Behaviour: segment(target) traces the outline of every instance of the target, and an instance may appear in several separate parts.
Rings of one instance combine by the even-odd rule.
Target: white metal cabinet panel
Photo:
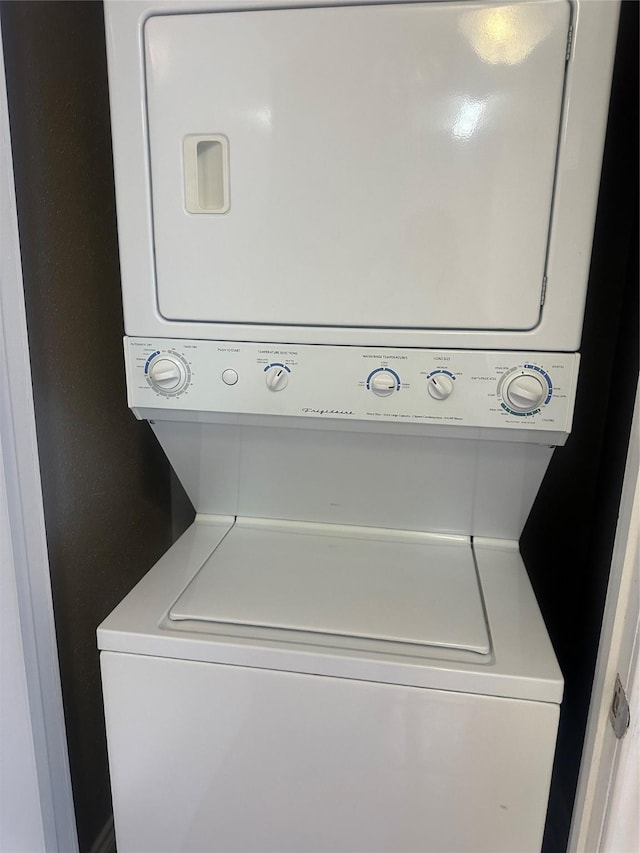
[[[256,414],[303,419],[325,426],[328,420],[359,421],[359,431],[374,423],[446,427],[449,438],[454,427],[504,428],[525,433],[540,432],[540,441],[549,442],[542,434],[556,433],[553,443],[561,442],[570,429],[580,359],[574,353],[488,352],[295,345],[283,349],[272,344],[228,343],[215,341],[124,338],[129,403],[134,410],[164,409],[166,414],[144,414],[154,420],[178,411],[192,414],[189,420],[200,417],[194,413]],[[531,385],[525,406],[515,409],[508,390],[514,378],[525,375]],[[374,391],[376,376],[389,386],[389,395],[379,396]],[[278,394],[270,386],[274,372],[284,380]],[[433,386],[438,387],[444,379],[449,384],[440,397],[432,395]],[[168,387],[158,382],[157,375],[168,382]]]
[[[339,638],[360,637],[435,647],[463,649],[486,655],[491,649],[472,551],[467,537],[447,537],[409,532],[332,526],[240,518],[171,608],[171,621],[190,620],[221,625],[249,625],[325,634],[340,642]]]
[[[545,301],[539,323],[530,331],[442,329],[416,330],[273,326],[257,323],[240,325],[168,320],[159,313],[156,291],[148,151],[143,31],[146,19],[155,14],[250,10],[267,3],[261,0],[142,0],[105,0],[105,19],[109,66],[110,94],[125,323],[128,334],[168,337],[238,340],[401,346],[575,350],[579,347],[597,197],[619,11],[618,0],[577,0],[571,4],[574,30],[567,70],[548,262],[548,281]],[[324,5],[318,0],[280,0],[283,8]]]
[[[564,684],[516,542],[474,538],[473,547],[492,642],[493,662],[475,653],[441,649],[422,654],[420,647],[353,639],[339,646],[318,635],[303,635],[298,632],[242,628],[235,633],[229,625],[220,631],[213,623],[203,624],[169,622],[166,614],[233,524],[232,518],[200,516],[98,628],[98,643],[101,650],[170,658],[354,679],[560,704]]]
[[[261,426],[233,426],[228,424],[175,422],[156,420],[152,428],[198,512],[382,527],[451,534],[518,539],[553,452],[547,445],[504,443],[477,439],[451,440],[442,437],[349,432],[313,429],[288,430]]]
[[[513,4],[433,3],[154,16],[144,26],[156,278],[159,312],[168,319],[213,322],[402,328],[531,329],[539,319],[561,109],[570,8],[566,0],[537,0]],[[224,214],[194,214],[185,209],[184,140],[198,133],[228,138],[231,208]]]
[[[101,655],[117,843],[120,853],[190,853],[244,851],[286,853],[345,851],[409,851],[497,853],[540,849],[558,715],[558,705],[487,697],[322,677],[105,652]]]

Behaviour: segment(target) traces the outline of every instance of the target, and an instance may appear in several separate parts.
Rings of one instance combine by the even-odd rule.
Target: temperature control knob
[[[175,394],[181,391],[188,384],[188,372],[185,364],[179,357],[167,354],[163,354],[153,359],[148,370],[148,379],[150,384],[157,392],[167,394]]]
[[[265,378],[268,389],[274,392],[280,391],[287,387],[289,375],[287,370],[281,366],[273,366],[268,369],[265,374]]]
[[[531,374],[520,374],[508,381],[503,393],[503,396],[507,404],[514,410],[520,412],[527,412],[535,410],[542,404],[546,397],[547,391],[542,382],[539,378]]]
[[[429,395],[436,400],[445,400],[452,394],[454,386],[452,378],[444,373],[440,373],[429,376],[427,386]]]
[[[397,379],[390,371],[380,370],[370,378],[370,388],[376,396],[383,397],[390,396],[397,388]]]

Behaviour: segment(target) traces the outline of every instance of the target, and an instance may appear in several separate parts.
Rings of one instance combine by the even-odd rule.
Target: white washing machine
[[[117,840],[119,852],[288,851],[534,851],[541,844],[563,682],[518,550],[518,539],[552,454],[570,433],[579,362],[579,342],[617,21],[617,4],[532,0],[513,3],[431,2],[356,5],[148,0],[105,4],[126,332],[125,350],[129,404],[153,429],[198,512],[195,522],[98,629]]]

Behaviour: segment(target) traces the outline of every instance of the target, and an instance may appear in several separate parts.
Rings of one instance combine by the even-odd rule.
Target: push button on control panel
[[[222,379],[225,385],[231,386],[234,385],[238,382],[238,373],[233,369],[225,369],[222,373]]]

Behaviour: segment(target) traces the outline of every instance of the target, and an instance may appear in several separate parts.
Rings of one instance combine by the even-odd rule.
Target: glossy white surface
[[[155,421],[153,429],[198,512],[405,529],[436,533],[518,539],[554,450],[545,444],[493,441],[472,436],[468,439],[328,429],[285,429],[277,426]]]
[[[480,540],[464,545],[475,560],[491,637],[490,655],[394,642],[192,620],[173,622],[167,617],[172,604],[233,531],[233,518],[200,517],[98,629],[118,848],[123,853],[218,850],[398,851],[505,851],[538,849],[541,839],[563,681],[515,543]],[[330,537],[363,536],[367,533],[330,525],[321,534]],[[408,543],[415,535],[371,530],[371,537]],[[405,608],[401,601],[389,602],[401,622]],[[260,526],[280,530],[284,525],[263,521]],[[298,525],[290,525],[291,536],[302,535]],[[324,526],[312,525],[313,536]],[[390,556],[389,570],[398,567]]]
[[[553,450],[570,431],[581,323],[618,4],[531,0],[508,3],[450,2],[353,6],[284,1],[276,11],[260,0],[145,1],[106,5],[126,329],[129,402],[138,415],[155,420],[154,430],[199,512],[219,514],[199,519],[99,628],[118,841],[121,853],[169,850],[338,850],[511,851],[539,849],[563,682],[516,544]],[[441,534],[462,536],[455,561],[443,556]],[[568,20],[574,24],[574,46],[565,67]]]
[[[314,674],[554,703],[562,699],[562,678],[516,543],[474,538],[473,549],[491,642],[491,655],[391,642],[332,637],[315,633],[239,626],[223,626],[195,621],[171,622],[168,617],[169,610],[232,527],[234,518],[199,516],[194,523],[98,628],[98,643],[101,650]],[[349,530],[333,524],[329,529],[333,535],[349,535]]]
[[[144,27],[147,108],[158,310],[166,319],[231,323],[415,328],[531,329],[539,320],[563,87],[570,7],[566,0],[547,0],[490,8],[460,3],[415,3],[150,17]],[[227,216],[190,216],[185,212],[181,141],[204,129],[229,139],[231,204]]]
[[[122,851],[354,849],[349,838],[367,838],[367,850],[494,850],[537,849],[542,827],[557,719],[557,706],[542,702],[500,701],[452,692],[457,684],[495,694],[560,698],[561,681],[516,547],[480,542],[477,553],[495,647],[489,666],[425,658],[421,661],[397,644],[371,644],[363,649],[320,648],[292,633],[293,643],[278,637],[205,633],[192,629],[173,635],[161,618],[172,598],[224,534],[230,522],[200,520],[100,628],[100,647],[139,653],[103,655],[102,662],[118,844]],[[434,693],[348,679],[357,670],[364,679],[439,687]],[[242,667],[195,666],[187,660],[242,662]],[[379,796],[385,800],[383,835],[375,824]],[[296,676],[297,671],[338,675],[341,679]],[[455,820],[462,797],[468,804],[464,821]],[[160,661],[154,655],[184,659]],[[237,726],[235,737],[224,720]],[[254,831],[263,839],[256,849]],[[339,807],[346,795],[349,809]],[[268,823],[275,814],[288,816]]]
[[[335,638],[357,637],[489,653],[489,640],[472,552],[467,538],[360,528],[335,530],[335,526],[239,519],[170,610],[170,619],[263,627],[327,634]]]
[[[579,2],[571,4],[574,31],[573,44],[567,68],[563,110],[559,136],[560,148],[557,166],[548,260],[546,297],[540,320],[530,331],[514,332],[498,329],[492,332],[430,328],[424,331],[398,330],[386,326],[377,330],[361,328],[354,331],[340,326],[295,327],[267,326],[259,322],[249,325],[250,317],[240,318],[246,323],[238,325],[164,320],[157,307],[147,138],[146,98],[142,50],[144,24],[150,15],[177,12],[223,12],[253,8],[264,9],[265,5],[248,0],[232,3],[209,0],[187,0],[179,4],[149,0],[138,2],[106,3],[106,18],[109,58],[120,242],[124,292],[126,329],[129,334],[184,337],[336,343],[356,343],[368,345],[431,346],[483,348],[576,349],[579,343],[602,147],[606,118],[610,76],[617,23],[618,3]],[[448,4],[442,3],[420,4],[426,15],[444,8],[455,8],[472,23],[482,14],[493,20],[501,15],[512,23],[540,8],[568,9],[563,3],[518,3],[508,6],[487,4],[485,8],[473,3]],[[356,311],[355,322],[364,322],[370,310],[389,316],[391,322],[399,322],[398,307],[394,298],[396,282],[394,278],[382,304],[390,304],[390,309],[370,308],[365,296]],[[472,106],[485,95],[476,93],[474,80],[469,78],[454,96],[469,97],[467,123],[477,120],[481,126],[489,114]],[[445,157],[452,157],[480,138],[474,130],[470,140],[465,138],[460,126],[460,139],[449,134]],[[480,54],[487,49],[486,40],[491,37],[491,27],[476,32],[478,54],[471,47],[472,40],[467,41],[469,62],[480,63]],[[488,202],[476,197],[476,182],[485,180],[485,170],[477,170],[467,193],[467,203],[478,210]],[[512,59],[516,64],[493,65],[488,59],[482,62],[482,80],[485,74],[516,72],[524,65]],[[265,310],[285,320],[290,300],[279,295],[271,298]],[[500,246],[501,252],[508,251],[511,244],[506,232],[491,233],[483,245]],[[314,270],[327,254],[318,250],[300,281],[314,275]],[[364,294],[373,270],[362,279],[355,278],[350,289]],[[301,14],[356,12],[352,9],[315,10],[305,9],[307,2],[300,2]],[[168,180],[181,181],[180,157],[176,155]],[[331,204],[330,181],[319,194],[320,206]],[[317,321],[332,311],[331,299],[318,306]],[[437,216],[426,223],[426,235],[444,226]],[[270,220],[277,191],[275,187],[262,194],[268,199]],[[533,111],[545,112],[535,97],[521,100]],[[380,130],[378,125],[375,132],[376,145],[393,145]],[[381,215],[386,201],[379,195],[372,217]],[[375,180],[393,180],[391,169],[385,167]],[[235,213],[235,202],[232,188],[230,213],[216,218],[219,223]],[[371,73],[378,76],[384,64],[380,58],[371,65]],[[336,215],[344,215],[334,204],[331,221],[321,223],[325,233]],[[514,178],[514,186],[519,188],[521,179],[527,180],[528,167]],[[239,254],[244,265],[252,247],[245,244]],[[350,297],[344,290],[337,295],[349,311]],[[514,293],[520,293],[521,270],[513,279]],[[527,141],[517,140],[526,146],[538,137],[537,125]],[[329,168],[331,157],[319,159],[318,169]],[[250,115],[246,112],[233,118],[247,124]],[[331,253],[343,251],[339,241],[331,247]],[[492,302],[493,281],[484,294]],[[500,316],[504,308],[496,306],[491,319]],[[459,45],[471,37],[468,29],[465,36],[459,35]],[[341,86],[345,99],[349,98],[349,86]],[[332,138],[328,144],[338,148],[341,141]],[[298,291],[296,286],[291,305],[294,311]],[[292,4],[283,2],[287,14],[292,13]],[[393,169],[402,168],[402,159],[393,162]],[[456,261],[467,252],[451,252]],[[305,171],[306,178],[317,172],[315,167]],[[180,108],[191,100],[190,96],[181,98]],[[535,63],[536,47],[527,60]],[[201,224],[211,217],[194,216]],[[416,77],[416,87],[425,85],[424,80]],[[229,86],[233,87],[235,81],[225,74]],[[233,187],[235,176],[232,164],[230,179]],[[364,181],[365,196],[372,183]],[[315,233],[310,229],[306,239],[307,244]],[[535,192],[527,202],[537,204]],[[269,137],[266,124],[260,134]],[[446,307],[449,297],[440,293]],[[367,158],[361,158],[362,168],[366,168]],[[181,286],[190,289],[189,281],[183,281]],[[503,48],[508,40],[496,40]],[[411,317],[411,324],[424,322]],[[512,298],[509,294],[505,300],[505,308]],[[223,300],[234,299],[224,292]],[[471,318],[472,325],[478,325],[478,319]],[[440,243],[446,248],[448,236]],[[261,139],[256,123],[256,139]],[[231,139],[230,146],[232,159],[234,146]],[[261,185],[255,184],[254,189],[261,192]],[[523,311],[531,315],[531,305]],[[369,263],[369,252],[362,264]],[[540,280],[535,291],[540,295]],[[503,209],[495,215],[507,215]],[[304,248],[304,239],[296,251]],[[493,220],[479,219],[478,224]],[[480,291],[470,298],[475,301]],[[295,229],[302,225],[296,220]],[[477,316],[485,316],[482,309]],[[452,121],[457,114],[453,109]]]
[[[191,853],[239,851],[289,853],[341,851],[451,853],[510,853],[540,849],[558,713],[556,705],[324,677],[105,652],[101,656],[118,851],[124,853]]]
[[[554,443],[562,442],[570,430],[580,356],[564,353],[484,352],[317,346],[280,346],[268,344],[125,338],[129,406],[137,410],[160,409],[172,411],[278,415],[312,420],[366,421],[391,424],[453,427],[470,426],[557,434]],[[523,382],[537,381],[540,397],[513,406],[509,396]],[[234,370],[239,380],[230,387],[224,381],[224,370]],[[160,376],[168,375],[171,387],[162,387],[153,379],[156,369]],[[175,365],[174,372],[164,370],[168,361]],[[434,395],[434,382],[440,396]]]

